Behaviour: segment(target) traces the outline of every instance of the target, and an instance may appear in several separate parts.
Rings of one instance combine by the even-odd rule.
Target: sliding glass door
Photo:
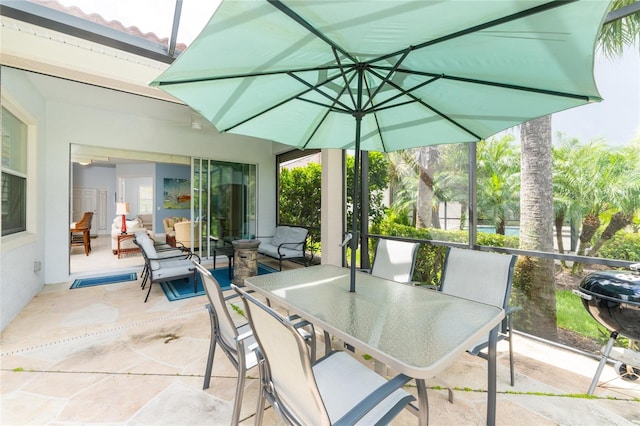
[[[196,218],[193,224],[199,223],[200,232],[198,232],[198,225],[194,225],[194,239],[198,244],[195,246],[200,248],[199,253],[200,257],[208,257],[212,252],[211,248],[215,245],[220,245],[239,239],[255,238],[256,230],[256,165],[225,162],[199,158],[194,158],[192,163],[193,183],[193,190],[192,217]]]

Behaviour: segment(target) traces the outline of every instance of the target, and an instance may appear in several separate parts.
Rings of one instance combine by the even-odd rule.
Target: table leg
[[[494,426],[496,418],[496,347],[499,324],[490,332],[489,336],[488,359],[488,384],[487,407],[487,426]]]
[[[415,379],[418,395],[418,424],[421,426],[427,426],[429,417],[428,406],[428,400],[427,391],[424,379]]]

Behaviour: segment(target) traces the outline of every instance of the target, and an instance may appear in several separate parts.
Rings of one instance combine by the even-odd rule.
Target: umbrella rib
[[[386,152],[386,148],[384,140],[377,115],[374,109],[373,113],[374,119],[376,123],[376,128],[379,136],[383,151]],[[371,94],[371,89],[368,83],[367,79],[363,79],[369,99],[367,102],[367,104],[371,103],[372,107],[375,108],[373,104],[373,97],[377,91]],[[364,114],[368,113],[364,111],[364,107],[361,108]],[[378,88],[381,86],[380,84]]]
[[[353,95],[352,91],[350,87],[350,82],[353,78],[351,80],[347,80],[346,73],[343,66],[342,62],[337,54],[337,49],[333,46],[332,50],[334,57],[339,68],[345,84],[345,88],[349,89],[348,90],[348,93],[354,106],[356,105],[356,101]]]
[[[370,103],[373,106],[373,99],[380,91],[390,79],[391,77],[400,66],[401,64],[411,51],[411,47],[404,52],[404,53],[400,59],[399,59],[389,71],[387,75],[381,82],[376,89],[372,95],[370,95],[368,100],[363,107],[365,110]]]
[[[352,61],[357,63],[357,60],[348,52],[331,40],[325,35],[319,31],[300,16],[284,5],[278,0],[266,0],[271,4],[290,18],[299,24],[306,29],[312,34],[319,38],[330,46],[337,50]]]
[[[353,110],[347,110],[339,108],[338,108],[334,105],[330,105],[320,102],[300,97],[296,97],[295,99],[320,106],[324,108],[330,109],[331,111],[336,112],[348,114],[353,114]]]
[[[283,74],[287,74],[294,72],[302,73],[312,71],[334,70],[340,68],[334,65],[327,65],[329,66],[324,66],[304,68],[293,70],[289,69],[285,70],[280,70],[259,72],[240,74],[235,74],[219,76],[204,77],[198,78],[169,81],[161,81],[157,82],[158,86],[164,86],[194,83],[216,81],[234,79],[238,79],[250,77],[256,77],[269,76]]]
[[[434,107],[428,104],[421,99],[417,97],[411,93],[406,93],[406,96],[421,104],[426,108],[432,111],[455,126],[466,132],[481,141],[482,137],[478,135],[466,127],[451,118]],[[387,83],[397,90],[402,91],[403,89],[391,81]],[[371,73],[377,76],[377,73],[373,69],[369,69]]]
[[[348,111],[352,111],[349,107],[338,100],[338,97],[332,97],[321,90],[320,90],[319,86],[321,86],[333,79],[337,78],[337,76],[331,79],[316,85],[312,85],[300,77],[292,73],[288,73],[291,77],[298,81],[309,88],[309,89],[314,91],[325,97],[335,103],[339,105]],[[340,74],[344,75],[343,73]]]
[[[429,84],[436,81],[442,77],[442,75],[436,76],[424,82],[418,84],[410,88],[401,90],[400,93],[377,104],[377,106],[373,106],[373,102],[371,108],[364,111],[366,113],[374,112],[399,106],[415,102],[415,100],[395,104],[381,108],[382,106],[416,90],[419,88]]]
[[[405,69],[399,68],[397,72],[430,77],[439,78],[467,83],[483,85],[521,91],[536,93],[560,97],[571,98],[587,101],[588,102],[592,100],[591,96],[565,92],[556,91],[512,84],[495,82],[483,80],[474,79],[443,74],[439,74]],[[373,69],[388,70],[390,67],[378,66],[372,66],[369,68]]]
[[[305,142],[302,147],[302,149],[305,149],[324,122],[328,116],[330,112],[334,110],[333,106],[326,110],[325,114]],[[342,95],[346,89],[346,87],[343,87],[341,92],[338,95],[338,97]],[[306,99],[300,98],[300,100],[311,102],[311,101]],[[348,113],[353,114],[353,111],[345,111]],[[335,112],[344,112],[336,109]]]
[[[306,94],[313,90],[317,90],[299,77],[294,75],[292,71],[284,73],[296,79],[301,82],[309,88],[299,93],[293,95],[251,116],[220,131],[222,132],[226,132],[251,120],[259,116],[279,107],[284,104],[292,100],[297,99],[306,101],[310,102],[310,101],[300,97]],[[339,78],[340,74],[324,80],[320,85],[323,85],[334,80],[334,79]],[[319,93],[323,93],[319,89]],[[335,100],[329,98],[333,101]],[[348,112],[350,110],[347,108]]]
[[[554,0],[547,3],[540,5],[506,16],[487,22],[480,24],[431,40],[391,53],[379,57],[368,61],[369,64],[385,60],[390,57],[394,57],[408,50],[416,50],[420,49],[469,34],[490,28],[522,18],[540,13],[578,1],[579,0]]]

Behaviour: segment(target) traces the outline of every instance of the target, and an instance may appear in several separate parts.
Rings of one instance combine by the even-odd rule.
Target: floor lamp
[[[116,215],[122,215],[122,223],[121,228],[122,234],[126,234],[127,230],[126,225],[126,217],[130,212],[129,207],[129,203],[127,202],[118,202],[116,206]]]

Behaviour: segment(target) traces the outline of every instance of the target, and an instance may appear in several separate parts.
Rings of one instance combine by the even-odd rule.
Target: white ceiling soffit
[[[149,87],[148,83],[169,66],[167,64],[79,38],[0,15],[0,62],[4,65],[131,93],[174,102],[182,103],[159,89]]]

